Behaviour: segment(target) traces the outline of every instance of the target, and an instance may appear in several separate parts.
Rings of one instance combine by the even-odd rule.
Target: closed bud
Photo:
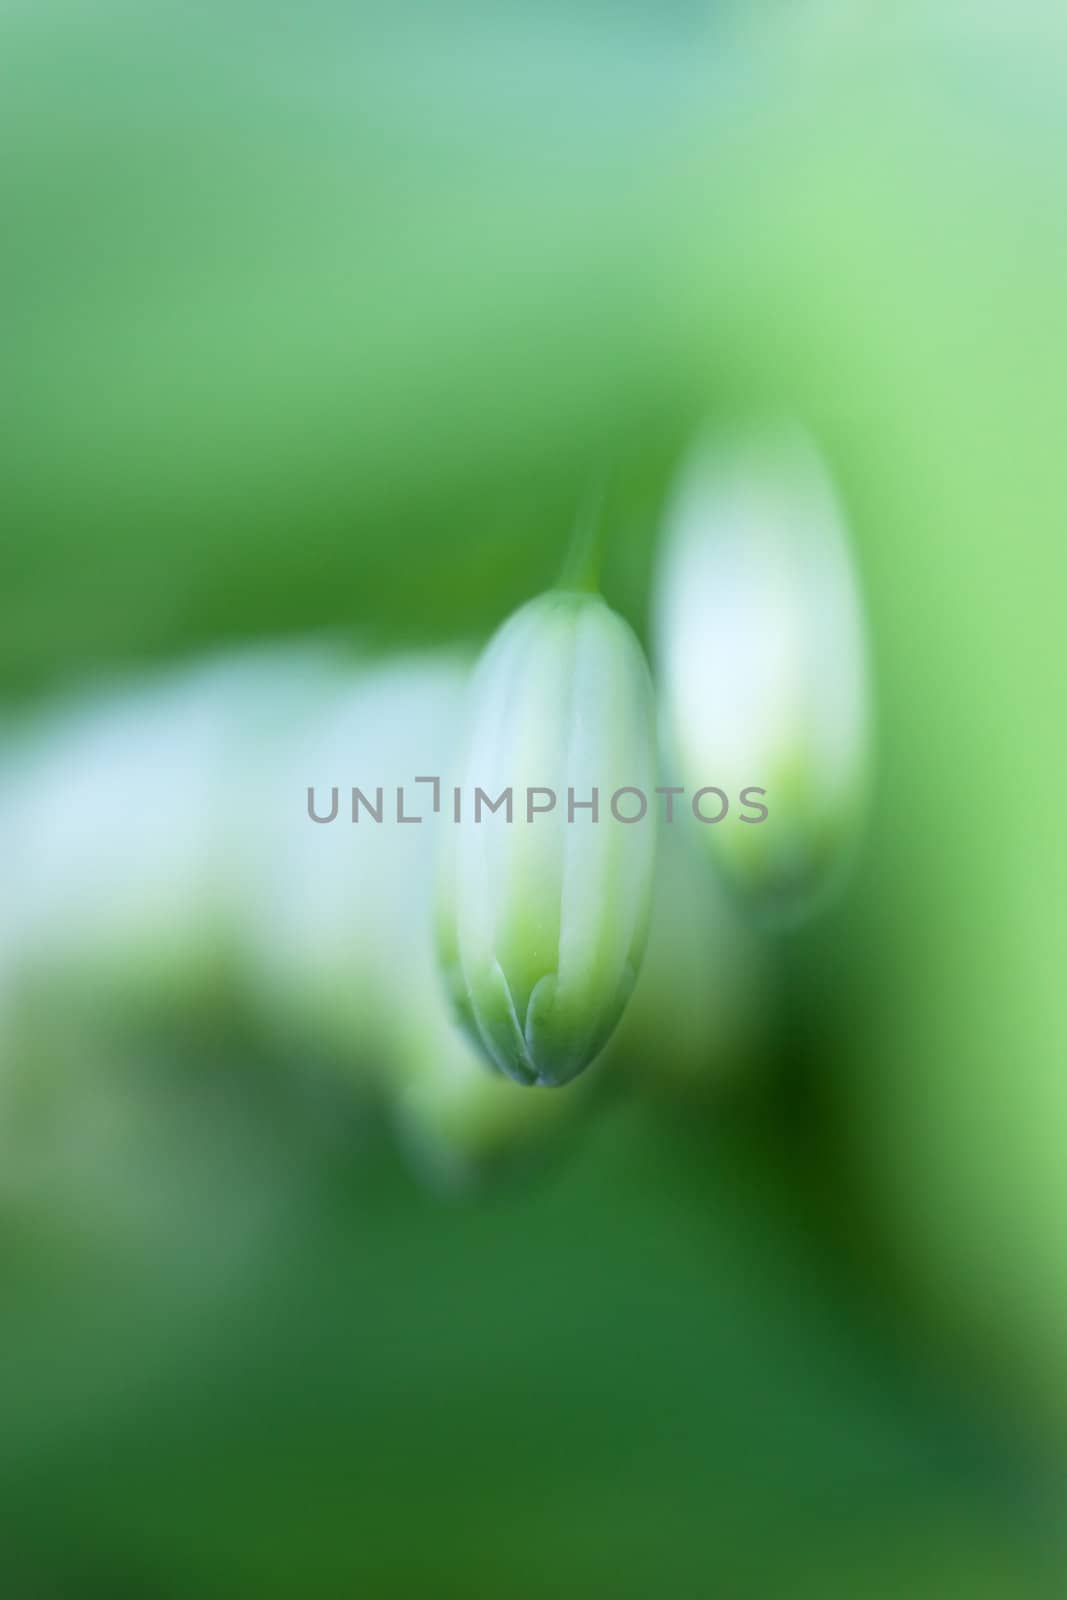
[[[655,826],[651,813],[635,826],[618,822],[605,805],[599,812],[568,804],[569,793],[582,800],[630,785],[650,794],[655,783],[654,712],[647,664],[631,629],[595,594],[557,589],[529,603],[506,622],[488,646],[474,679],[468,743],[459,780],[464,796],[479,788],[495,796],[510,787],[516,798],[511,822],[502,810],[475,821],[468,806],[460,824],[445,823],[447,853],[439,905],[439,951],[458,1013],[492,1064],[522,1084],[560,1085],[575,1077],[600,1052],[623,1012],[639,968],[646,936],[655,850]]]
[[[865,631],[858,583],[836,496],[818,457],[801,435],[785,433],[750,438],[696,455],[684,472],[669,511],[657,586],[657,654],[663,676],[670,734],[686,781],[695,792],[714,784],[700,803],[700,831],[729,880],[761,908],[785,920],[806,913],[841,876],[863,812],[868,777],[870,716]]]

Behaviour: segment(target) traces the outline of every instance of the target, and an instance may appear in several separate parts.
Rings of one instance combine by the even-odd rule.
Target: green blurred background
[[[1061,790],[1067,322],[1067,26],[1057,5],[395,4],[76,5],[37,0],[0,18],[0,516],[0,1583],[9,1595],[1009,1596],[1062,1594],[1067,1385],[1067,1066]],[[663,890],[642,1005],[590,1082],[516,1138],[434,1122],[435,1157],[415,1157],[395,1113],[435,1051],[378,1037],[367,999],[347,1006],[343,895],[332,970],[285,991],[288,956],[250,982],[242,930],[278,914],[261,881],[307,833],[300,737],[329,697],[415,661],[435,685],[558,568],[591,469],[612,461],[604,592],[646,639],[663,497],[695,427],[795,415],[824,448],[847,510],[866,603],[877,703],[874,815],[848,894],[817,923],[777,939],[734,924],[684,864]],[[195,820],[213,903],[190,903],[181,855],[129,942],[107,945],[117,860],[133,883]],[[293,810],[258,866],[229,879],[269,776]],[[380,1013],[421,1015],[423,991],[396,961]],[[106,729],[132,728],[117,778]],[[201,663],[250,662],[237,688]]]

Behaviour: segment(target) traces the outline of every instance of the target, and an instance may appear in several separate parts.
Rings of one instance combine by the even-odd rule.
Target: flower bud
[[[622,1014],[639,969],[647,928],[655,849],[654,811],[655,751],[653,701],[646,661],[630,628],[595,594],[557,589],[529,603],[505,623],[491,642],[475,674],[467,751],[450,804],[459,796],[461,821],[443,820],[449,845],[439,904],[439,950],[457,1012],[497,1068],[523,1084],[561,1085],[574,1077],[597,1056]]]
[[[839,877],[864,809],[869,763],[869,697],[864,624],[858,583],[837,501],[821,462],[802,435],[785,433],[756,437],[697,454],[684,472],[669,512],[657,586],[656,635],[671,734],[685,780],[694,790],[713,784],[730,800],[726,815],[700,828],[728,880],[765,910],[789,918],[809,910]]]

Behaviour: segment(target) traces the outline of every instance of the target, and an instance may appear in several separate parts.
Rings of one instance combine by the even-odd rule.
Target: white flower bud
[[[700,828],[728,879],[762,907],[791,917],[806,910],[836,881],[858,831],[868,783],[870,714],[865,632],[859,588],[841,515],[829,478],[815,452],[800,434],[763,435],[697,453],[684,471],[669,512],[657,587],[656,637],[671,736],[687,783],[695,790],[714,784],[730,801],[725,816]]]
[[[451,857],[440,896],[439,949],[458,1012],[493,1063],[520,1083],[558,1085],[574,1077],[597,1056],[620,1018],[636,978],[645,942],[655,851],[655,744],[653,703],[647,665],[631,629],[595,594],[557,589],[529,603],[508,620],[490,643],[474,679],[469,745],[458,781],[463,821],[445,821]],[[510,792],[511,821],[503,804],[491,812],[475,791],[495,802]]]

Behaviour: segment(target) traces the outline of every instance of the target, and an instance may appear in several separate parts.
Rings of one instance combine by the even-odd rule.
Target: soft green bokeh
[[[91,7],[37,0],[0,21],[1,687],[11,739],[46,737],[58,694],[145,693],[119,812],[145,895],[115,897],[104,829],[86,825],[101,763],[70,755],[47,790],[75,854],[48,860],[40,835],[12,822],[13,775],[0,775],[0,1298],[0,1571],[12,1594],[453,1594],[1056,1595],[1067,1413],[1062,607],[1067,334],[1067,29],[1053,4],[766,7],[552,5]],[[184,772],[226,771],[178,740],[147,669],[234,646],[336,633],[364,658],[483,642],[497,621],[553,580],[589,476],[607,466],[605,596],[645,638],[666,488],[699,429],[730,429],[770,415],[797,417],[826,454],[853,540],[871,642],[877,735],[870,827],[848,889],[823,919],[777,940],[724,925],[687,857],[629,1013],[573,1122],[486,1182],[421,1186],[387,1132],[427,1061],[419,1006],[398,1031],[412,1048],[355,1067],[347,1030],[394,1008],[345,995],[312,963],[300,1004],[212,928],[241,877],[251,822],[233,797],[184,801]],[[13,1032],[9,974],[33,955],[36,917],[74,933],[63,966],[21,991]],[[262,732],[284,745],[329,707],[294,708],[286,668]],[[219,819],[221,853],[183,855],[173,820]],[[467,1119],[426,1167],[481,1172]],[[304,847],[303,768],[280,769],[295,819],[277,865]],[[208,737],[257,769],[230,725]]]

